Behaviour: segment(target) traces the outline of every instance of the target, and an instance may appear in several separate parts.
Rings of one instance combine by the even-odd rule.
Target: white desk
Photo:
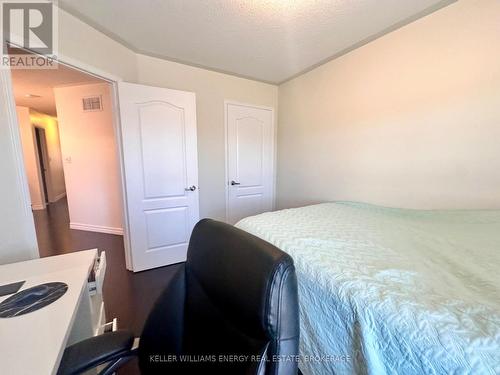
[[[67,345],[79,340],[96,334],[95,325],[98,319],[93,319],[93,306],[88,289],[88,277],[94,265],[98,250],[94,249],[68,254],[38,259],[0,266],[0,285],[18,281],[26,280],[21,290],[40,284],[48,282],[65,282],[68,286],[68,290],[63,296],[51,304],[31,313],[11,318],[0,318],[0,373],[4,374],[27,375],[37,374],[42,375],[56,373],[64,350]],[[9,297],[9,296],[0,297],[0,302]],[[104,310],[101,310],[102,317],[104,317]]]

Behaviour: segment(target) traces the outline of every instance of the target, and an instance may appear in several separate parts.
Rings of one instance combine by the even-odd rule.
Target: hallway
[[[118,317],[118,327],[132,330],[136,336],[140,335],[145,319],[157,298],[181,264],[174,265],[136,273],[126,271],[123,236],[86,231],[74,230],[69,228],[69,217],[67,200],[65,198],[47,206],[46,210],[37,210],[33,212],[39,248],[41,257],[57,255],[94,248],[106,252],[107,267],[104,285],[104,297],[107,320]],[[135,363],[131,363],[118,372],[122,374],[134,374],[138,371]]]

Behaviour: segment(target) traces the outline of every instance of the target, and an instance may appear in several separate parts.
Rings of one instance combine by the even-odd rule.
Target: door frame
[[[32,128],[34,139],[34,145],[36,152],[36,161],[37,171],[42,199],[42,204],[44,210],[50,202],[50,196],[52,192],[52,183],[50,173],[50,158],[46,141],[46,135],[44,127],[32,124]],[[40,137],[40,148],[38,141],[37,134],[42,134],[38,132],[43,130],[44,137],[43,141]],[[42,169],[42,163],[48,172],[49,173],[45,173]]]
[[[119,166],[119,170],[121,186],[121,199],[123,210],[123,236],[126,265],[127,270],[133,270],[130,248],[131,250],[129,234],[128,209],[126,194],[125,175],[124,166],[120,116],[119,111],[118,82],[124,81],[123,78],[102,70],[91,65],[70,57],[63,54],[59,54],[57,61],[60,64],[100,79],[107,82],[111,85],[111,96],[113,120],[113,127],[116,144],[116,149]],[[22,189],[22,194],[24,198],[25,215],[31,218],[34,232],[34,222],[32,217],[31,200],[23,157],[23,153],[18,118],[17,119],[16,107],[10,69],[0,69],[0,81],[5,83],[4,88],[7,98],[8,116],[7,120],[16,160],[16,167]],[[11,45],[31,53],[36,54],[36,53],[20,46],[10,43]],[[35,238],[34,248],[38,251],[35,257],[39,257],[39,252],[38,245]]]
[[[271,125],[272,129],[271,133],[273,138],[272,141],[272,163],[271,167],[272,171],[272,210],[275,210],[276,206],[276,176],[277,154],[277,133],[275,108],[273,107],[258,105],[231,100],[224,100],[224,135],[225,157],[225,179],[224,183],[225,189],[225,221],[229,223],[229,172],[228,153],[229,149],[228,144],[228,105],[235,105],[258,109],[267,110],[271,111],[272,118]]]

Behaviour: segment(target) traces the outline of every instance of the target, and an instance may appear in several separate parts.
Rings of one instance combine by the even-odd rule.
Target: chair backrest
[[[297,373],[297,362],[299,331],[297,285],[294,266],[291,257],[267,242],[232,226],[212,220],[205,219],[196,224],[191,237],[186,264],[179,271],[159,299],[147,320],[140,343],[139,356],[141,370],[145,373],[171,370],[175,373],[203,371],[220,374],[268,374],[291,375]]]

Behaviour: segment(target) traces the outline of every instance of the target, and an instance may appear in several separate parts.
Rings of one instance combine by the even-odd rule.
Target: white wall
[[[45,134],[49,157],[49,169],[50,179],[48,195],[49,202],[54,202],[63,197],[66,193],[63,166],[58,125],[58,122],[56,118],[30,109],[30,117],[32,124],[45,130]]]
[[[23,153],[24,164],[28,181],[31,200],[32,209],[44,209],[43,189],[40,172],[38,165],[38,158],[34,129],[34,124],[38,127],[44,128],[46,138],[49,160],[48,170],[49,174],[47,184],[49,202],[54,202],[65,196],[65,190],[64,177],[57,121],[54,117],[33,111],[26,107],[18,106],[16,108],[20,131]]]
[[[38,256],[38,252],[33,219],[29,204],[29,195],[27,181],[22,169],[22,146],[17,135],[19,130],[16,121],[15,106],[13,100],[8,100],[8,90],[10,78],[7,71],[0,71],[0,173],[1,177],[0,190],[0,205],[1,209],[0,220],[0,264],[15,262],[34,258]]]
[[[61,87],[54,89],[58,117],[70,220],[70,226],[75,229],[90,230],[119,234],[123,233],[123,224],[121,190],[121,185],[118,156],[113,124],[112,102],[109,83]],[[103,111],[84,112],[82,106],[82,98],[91,96],[102,96]]]
[[[229,75],[150,57],[137,55],[138,83],[175,89],[196,92],[198,144],[199,192],[200,202],[200,217],[209,217],[225,221],[225,145],[224,122],[224,99],[233,100],[241,102],[278,108],[277,86],[258,82]]]
[[[59,10],[58,16],[59,26],[59,57],[65,62],[89,69],[94,73],[109,75],[128,81],[134,81],[136,78],[136,64],[135,53],[96,30],[63,10]]]
[[[29,108],[27,107],[16,106],[16,109],[23,152],[23,158],[26,175],[28,183],[31,201],[31,205],[36,209],[43,208],[42,187],[41,189],[39,171],[37,167],[37,158],[34,143],[34,137],[30,117]]]
[[[279,87],[278,168],[278,207],[297,206],[315,202],[337,200],[355,200],[393,206],[424,208],[500,208],[500,2],[496,0],[462,0],[317,68],[284,84]]]

